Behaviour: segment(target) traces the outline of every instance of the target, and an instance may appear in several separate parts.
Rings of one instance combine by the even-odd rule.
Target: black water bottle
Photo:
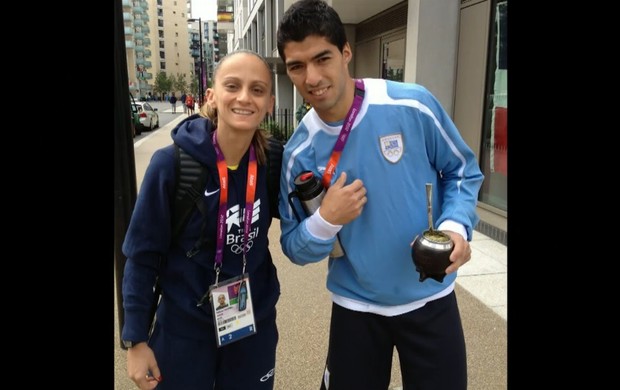
[[[307,216],[313,215],[320,206],[326,191],[321,182],[311,171],[303,171],[294,179],[295,190],[288,195],[288,200],[295,215],[300,222],[301,220],[292,201],[293,196],[298,198]],[[344,251],[341,245],[338,237],[336,237],[332,251],[330,252],[330,256],[335,258],[344,256]]]

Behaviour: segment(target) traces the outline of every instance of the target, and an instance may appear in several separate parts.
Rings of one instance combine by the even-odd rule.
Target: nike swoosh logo
[[[211,192],[210,192],[206,190],[205,191],[205,196],[207,196],[207,197],[212,195],[218,192],[219,190],[219,188],[215,190]]]

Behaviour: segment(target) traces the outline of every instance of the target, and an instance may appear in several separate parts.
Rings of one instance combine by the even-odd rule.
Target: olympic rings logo
[[[235,244],[231,245],[231,251],[235,254],[239,254],[243,252],[243,246],[238,244]],[[253,245],[253,241],[250,241],[245,244],[245,249],[248,253]]]
[[[261,382],[265,382],[269,380],[270,378],[274,376],[274,369],[272,368],[269,372],[262,377],[260,379]]]
[[[401,148],[397,147],[398,148],[387,149],[383,150],[383,153],[388,157],[392,157],[400,155],[402,151],[401,152]]]

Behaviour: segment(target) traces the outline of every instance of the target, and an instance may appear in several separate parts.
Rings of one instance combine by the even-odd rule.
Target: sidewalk
[[[283,254],[279,246],[280,224],[273,223],[269,233],[271,253],[281,281],[281,295],[278,305],[278,324],[280,335],[277,353],[276,380],[275,390],[316,390],[319,386],[327,348],[331,300],[325,285],[326,263],[322,262],[301,267],[290,262]],[[469,390],[495,390],[507,388],[507,247],[475,230],[472,242],[472,259],[460,268],[456,288],[467,343]],[[146,168],[154,151],[171,143],[170,132],[186,115],[182,114],[167,125],[154,131],[134,144],[137,183],[139,188]],[[120,348],[118,322],[116,318],[115,323],[115,390],[128,390],[136,388],[126,375],[126,352]],[[395,351],[390,390],[402,390],[398,360]]]

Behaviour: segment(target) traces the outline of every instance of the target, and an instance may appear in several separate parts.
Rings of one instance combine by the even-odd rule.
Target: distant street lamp
[[[204,66],[203,57],[203,49],[202,28],[201,19],[200,17],[196,19],[192,18],[188,19],[188,22],[194,22],[198,21],[199,34],[200,64],[199,81],[198,85],[199,89],[199,99],[198,97],[199,109],[202,107],[204,94],[203,77],[203,71]]]

